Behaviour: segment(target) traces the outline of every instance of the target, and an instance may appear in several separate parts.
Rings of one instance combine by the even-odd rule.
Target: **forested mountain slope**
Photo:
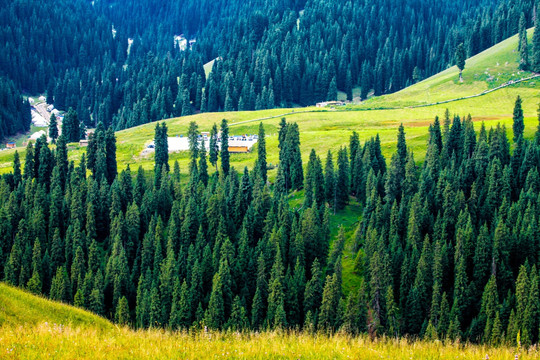
[[[352,98],[352,88],[359,88],[362,99],[372,92],[377,95],[393,92],[452,65],[456,46],[463,42],[468,55],[472,55],[518,32],[521,16],[525,27],[533,26],[534,0],[505,1],[487,0],[479,2],[467,0],[439,4],[435,9],[430,1],[416,0],[401,2],[390,0],[374,3],[367,1],[258,1],[249,3],[233,1],[163,1],[158,4],[148,1],[97,0],[92,2],[80,0],[39,4],[33,0],[6,1],[0,13],[0,61],[2,74],[13,81],[20,90],[33,94],[47,92],[48,100],[60,109],[74,108],[87,127],[94,127],[99,121],[118,130],[174,116],[189,115],[196,111],[249,110],[312,104],[318,101],[336,98],[339,89]],[[175,36],[185,35],[185,41],[196,40],[186,51],[181,51]],[[212,71],[206,79],[202,64],[217,58]]]

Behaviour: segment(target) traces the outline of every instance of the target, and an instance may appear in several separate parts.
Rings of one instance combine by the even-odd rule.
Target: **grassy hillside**
[[[352,337],[341,334],[330,336],[322,334],[271,332],[245,334],[233,333],[182,333],[160,330],[134,330],[112,326],[109,322],[85,311],[43,299],[0,283],[0,358],[6,359],[203,359],[231,358],[236,359],[366,359],[382,358],[389,359],[479,359],[512,359],[517,355],[522,359],[537,359],[540,355],[537,348],[528,350],[503,347],[495,348],[437,341],[431,342],[414,342],[404,339],[399,340],[383,338],[372,341],[366,336]]]
[[[103,318],[80,309],[67,305],[49,300],[12,287],[0,282],[0,326],[5,327],[13,327],[22,325],[29,326],[37,325],[46,322],[52,324],[58,324],[67,325],[75,327],[88,327],[97,330],[102,330],[111,329],[114,327],[110,322]],[[2,358],[1,351],[0,358]]]
[[[459,71],[455,65],[442,72],[393,94],[377,97],[369,100],[361,105],[366,107],[381,106],[389,107],[398,106],[398,107],[434,103],[440,101],[464,97],[480,93],[486,90],[497,87],[511,80],[517,80],[529,77],[532,73],[519,70],[518,34],[468,59],[463,74],[463,82],[459,83]],[[513,86],[527,88],[536,87],[534,83],[539,83],[540,79],[531,82]],[[531,42],[534,28],[530,28],[527,33]]]

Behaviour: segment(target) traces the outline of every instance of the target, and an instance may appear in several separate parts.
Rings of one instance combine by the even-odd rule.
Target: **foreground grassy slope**
[[[294,332],[270,332],[242,334],[236,333],[188,333],[159,330],[143,330],[137,331],[113,326],[106,321],[87,312],[61,304],[48,301],[0,283],[0,359],[207,359],[229,358],[234,359],[429,359],[485,359],[487,354],[491,360],[513,359],[517,355],[522,359],[537,359],[540,355],[537,348],[528,350],[504,347],[494,348],[461,344],[448,344],[439,341],[429,342],[414,342],[404,339],[399,340],[384,338],[373,341],[366,336],[355,337],[339,334],[332,336]]]
[[[76,327],[88,327],[99,330],[112,329],[114,326],[108,321],[103,318],[80,309],[60,303],[45,299],[9,286],[0,282],[0,326],[6,327],[19,326],[19,325],[32,326],[46,322],[52,324],[58,324],[68,325]],[[2,355],[0,352],[0,359]]]

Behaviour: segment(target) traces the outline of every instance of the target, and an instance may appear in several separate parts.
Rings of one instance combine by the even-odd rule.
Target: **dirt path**
[[[47,103],[43,102],[34,106],[35,110],[44,118],[48,126],[50,118],[50,114],[47,110]]]

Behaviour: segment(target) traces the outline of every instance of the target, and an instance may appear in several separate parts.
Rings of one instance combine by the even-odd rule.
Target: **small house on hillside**
[[[228,149],[230,153],[245,153],[249,152],[249,147],[246,145],[242,146],[240,145],[237,145],[233,146],[229,146]]]
[[[9,142],[6,144],[6,148],[11,149],[16,148],[16,143],[14,142]]]
[[[79,141],[79,146],[83,147],[87,147],[89,142],[88,140],[84,139],[83,139]]]

